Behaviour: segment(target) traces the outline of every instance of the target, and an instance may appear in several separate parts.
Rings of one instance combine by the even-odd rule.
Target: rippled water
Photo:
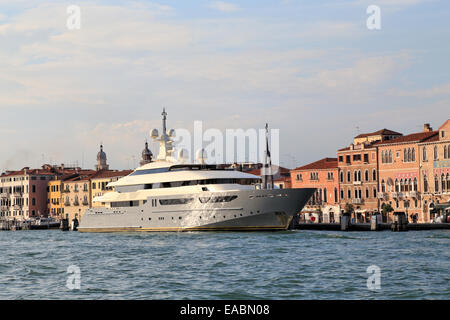
[[[397,233],[391,232],[336,232],[302,231],[237,233],[216,232],[196,233],[91,234],[55,230],[35,231],[0,232],[0,299],[7,299],[425,299],[450,299],[450,234],[448,230]],[[366,270],[369,265],[377,265],[381,270],[381,289],[377,291],[368,291]],[[70,290],[65,286],[68,277],[67,268],[71,265],[77,265],[81,271],[81,290]]]

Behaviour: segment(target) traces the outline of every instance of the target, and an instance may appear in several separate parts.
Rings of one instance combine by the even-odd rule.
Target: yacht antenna
[[[266,123],[265,127],[266,133],[265,131],[266,146],[264,164],[264,172],[263,178],[264,188],[267,189],[273,189],[274,186],[272,169],[271,156],[269,148],[268,135],[268,124]],[[267,174],[267,169],[269,172],[269,174]]]

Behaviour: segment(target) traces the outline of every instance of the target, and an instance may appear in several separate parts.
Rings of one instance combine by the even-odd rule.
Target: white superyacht
[[[114,190],[92,200],[101,203],[104,207],[87,209],[77,231],[84,232],[174,231],[213,231],[286,230],[294,216],[301,210],[314,192],[314,188],[294,189],[262,189],[261,177],[221,166],[201,163],[187,164],[172,158],[174,130],[166,131],[166,112],[163,111],[163,130],[160,138],[156,129],[152,131],[152,138],[160,142],[160,149],[157,159],[137,168],[129,175],[109,184]]]

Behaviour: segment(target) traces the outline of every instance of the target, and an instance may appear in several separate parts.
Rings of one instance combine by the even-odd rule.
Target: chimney
[[[424,132],[431,132],[432,130],[432,128],[429,123],[425,123],[427,124],[424,124]]]

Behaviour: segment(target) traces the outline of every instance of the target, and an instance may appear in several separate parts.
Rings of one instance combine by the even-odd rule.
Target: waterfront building
[[[422,191],[422,211],[421,220],[424,222],[431,222],[435,216],[434,210],[437,204],[450,203],[450,118],[437,130],[437,134],[430,138],[422,142],[418,143],[418,158],[420,162],[419,179],[419,184]]]
[[[63,180],[62,197],[63,206],[64,214],[64,218],[68,218],[70,222],[76,217],[80,222],[85,210],[91,207],[91,197],[90,178],[98,171],[88,170],[82,170],[74,176],[68,178]]]
[[[107,186],[108,183],[116,181],[122,177],[129,175],[129,174],[134,171],[130,170],[116,171],[109,170],[107,171],[100,171],[96,173],[90,177],[91,193],[91,200],[90,198],[91,207],[99,207],[104,206],[100,203],[91,201],[96,197],[101,196],[106,193],[112,191],[112,188]]]
[[[338,150],[339,184],[339,196],[341,209],[344,210],[347,205],[352,205],[354,210],[353,221],[358,222],[365,222],[369,221],[371,214],[379,211],[379,201],[377,197],[378,189],[378,160],[376,143],[395,140],[402,136],[402,134],[388,129],[382,129],[376,132],[361,134],[355,137],[352,144],[348,147]]]
[[[430,220],[423,215],[422,183],[420,173],[420,157],[419,144],[429,141],[438,135],[438,131],[433,131],[429,125],[425,123],[423,132],[414,133],[391,140],[381,141],[374,144],[377,148],[379,172],[379,191],[378,195],[380,212],[383,204],[390,204],[395,211],[402,211],[407,213],[412,223],[413,221],[424,222]],[[392,222],[392,212],[383,219]]]
[[[325,221],[330,222],[335,222],[339,221],[340,212],[339,207],[339,200],[338,165],[337,158],[325,158],[314,162],[291,170],[291,179],[293,188],[316,188],[316,191],[302,210],[301,215],[304,220],[308,220],[311,213],[320,212],[322,213]]]
[[[47,191],[48,183],[55,174],[59,175],[59,168],[47,165],[43,165],[41,169],[31,169],[27,167],[17,171],[7,171],[0,176],[0,218],[11,220],[26,220],[31,218],[48,217],[47,200]]]

